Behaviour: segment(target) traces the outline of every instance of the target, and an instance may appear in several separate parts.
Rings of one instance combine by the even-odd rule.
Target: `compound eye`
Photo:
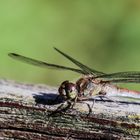
[[[65,81],[62,83],[61,84],[58,90],[58,91],[61,97],[62,96],[66,96],[66,85],[69,84],[69,81]]]
[[[66,90],[65,88],[67,98],[72,99],[74,99],[76,96],[77,95],[76,88],[75,84],[71,83],[70,83],[66,86]]]
[[[58,90],[60,95],[61,96],[65,97],[67,99],[72,99],[76,97],[77,91],[76,93],[76,88],[75,84],[68,81],[64,81],[60,86]]]

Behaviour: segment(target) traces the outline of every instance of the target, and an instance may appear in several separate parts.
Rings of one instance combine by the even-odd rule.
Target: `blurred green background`
[[[108,73],[123,71],[140,71],[140,0],[119,0],[115,1],[109,0],[69,0],[25,0],[21,1],[17,0],[1,0],[0,3],[0,67],[1,65],[0,74],[1,78],[13,79],[18,81],[34,83],[43,83],[57,86],[63,81],[68,79],[71,80],[76,79],[81,75],[71,72],[65,71],[50,70],[36,67],[13,60],[6,55],[10,52],[13,52],[51,63],[59,64],[76,68],[76,66],[71,63],[53,49],[54,46],[67,53],[87,65],[95,69]],[[127,84],[126,87],[140,90],[140,84]]]

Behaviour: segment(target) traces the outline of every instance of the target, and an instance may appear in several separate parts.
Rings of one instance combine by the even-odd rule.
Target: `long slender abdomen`
[[[126,96],[136,98],[140,98],[140,91],[130,90],[123,88],[118,88],[118,89],[121,95],[122,94],[126,94]]]
[[[104,88],[104,90],[107,94],[107,96],[119,96],[122,97],[120,96],[124,97],[137,98],[139,98],[140,100],[140,91],[130,90],[123,88],[118,87],[113,85],[106,85]]]

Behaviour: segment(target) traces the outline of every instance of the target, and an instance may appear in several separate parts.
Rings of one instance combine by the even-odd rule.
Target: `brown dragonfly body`
[[[114,85],[113,83],[140,83],[140,72],[135,71],[125,72],[121,72],[109,74],[106,74],[102,72],[97,71],[86,66],[73,58],[65,53],[55,48],[55,50],[71,61],[79,67],[81,69],[77,69],[49,63],[44,62],[30,58],[18,54],[12,53],[10,53],[9,56],[17,60],[24,61],[22,62],[28,63],[33,65],[42,67],[49,68],[64,70],[68,70],[73,71],[79,73],[83,75],[83,77],[77,80],[76,83],[74,83],[67,81],[62,82],[58,90],[59,94],[67,100],[69,99],[72,100],[82,100],[89,97],[90,96],[96,97],[97,96],[125,96],[135,98],[140,98],[140,92],[128,90],[126,89],[120,88]]]
[[[117,86],[110,83],[102,83],[102,81],[97,81],[93,79],[89,76],[90,77],[86,76],[87,77],[83,76],[85,77],[78,79],[76,83],[75,84],[68,81],[65,81],[60,85],[59,90],[59,94],[64,97],[68,99],[70,98],[73,99],[77,96],[78,100],[83,100],[91,97],[99,97],[103,96],[110,97],[124,97],[135,98],[140,99],[140,92],[138,91],[130,90],[123,88],[121,88]]]

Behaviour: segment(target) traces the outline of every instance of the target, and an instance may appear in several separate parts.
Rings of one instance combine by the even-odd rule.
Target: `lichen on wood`
[[[94,105],[92,109],[92,113],[89,115],[87,115],[89,111],[87,104],[93,105],[93,99],[86,100],[88,101],[77,102],[73,109],[70,109],[53,113],[64,101],[62,100],[53,103],[58,94],[56,88],[44,85],[25,84],[12,81],[8,80],[0,80],[0,139],[10,139],[45,140],[50,139],[59,140],[70,139],[74,140],[79,139],[106,139],[117,140],[125,139],[129,140],[136,139],[140,139],[140,102],[120,102],[118,103],[114,102],[97,100]],[[64,107],[68,104],[65,102]],[[49,115],[52,113],[54,115]]]

